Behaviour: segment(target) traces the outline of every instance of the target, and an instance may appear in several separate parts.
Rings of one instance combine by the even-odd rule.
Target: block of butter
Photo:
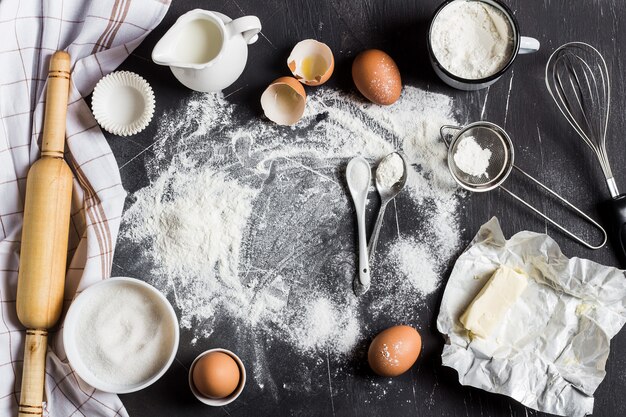
[[[504,316],[510,308],[524,291],[528,284],[528,277],[523,273],[518,272],[507,266],[501,265],[494,273],[478,294],[470,304],[460,318],[460,321],[466,329],[470,331],[473,335],[485,338],[489,337],[501,321]]]

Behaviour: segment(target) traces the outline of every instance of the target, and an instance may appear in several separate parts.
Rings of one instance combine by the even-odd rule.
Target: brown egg
[[[400,375],[410,369],[417,359],[420,353],[422,345],[420,334],[412,327],[403,325],[388,328],[377,335],[372,341],[369,347],[368,354],[368,361],[371,368],[374,372],[382,376],[391,377]]]
[[[224,352],[217,351],[211,352],[201,357],[194,366],[192,377],[194,385],[199,392],[207,397],[216,399],[227,397],[235,391],[239,383],[240,377],[240,371],[238,365],[232,357]]]
[[[394,60],[387,54],[381,50],[371,49],[360,53],[355,59],[352,66],[352,76],[357,89],[368,99],[376,104],[389,105],[397,101],[401,94],[402,86],[400,72]]]

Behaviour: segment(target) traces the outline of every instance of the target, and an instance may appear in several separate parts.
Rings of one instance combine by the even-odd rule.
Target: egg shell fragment
[[[368,361],[371,368],[376,374],[387,377],[394,377],[402,374],[411,368],[417,359],[421,351],[422,343],[420,334],[412,327],[404,325],[399,325],[387,329],[378,334],[372,341],[369,347],[368,354]]]
[[[292,77],[282,77],[275,80],[266,88],[261,97],[261,105],[266,116],[272,121],[280,125],[295,125],[301,118],[305,109],[306,97],[306,93],[302,84]]]
[[[194,366],[192,375],[193,383],[197,390],[204,395],[210,398],[217,399],[227,397],[236,390],[240,380],[241,372],[237,363],[231,356],[223,352],[216,351],[208,353],[200,358]]]
[[[292,50],[287,60],[288,66],[294,77],[302,83],[311,86],[318,86],[324,84],[330,77],[334,70],[334,57],[330,48],[324,43],[311,39],[306,39],[296,44]]]
[[[402,88],[401,76],[398,68],[394,60],[387,54],[381,50],[371,49],[359,53],[353,62],[352,69],[352,74],[353,80],[357,88],[366,98],[374,103],[382,105],[389,105],[397,101],[401,94]]]

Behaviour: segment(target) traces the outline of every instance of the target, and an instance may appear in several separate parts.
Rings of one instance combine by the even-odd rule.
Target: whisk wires
[[[546,68],[545,79],[548,90],[561,112],[578,134],[595,153],[599,161],[605,177],[609,180],[613,177],[606,150],[606,137],[610,105],[610,83],[606,62],[598,50],[592,46],[582,42],[572,42],[559,47],[550,57]]]

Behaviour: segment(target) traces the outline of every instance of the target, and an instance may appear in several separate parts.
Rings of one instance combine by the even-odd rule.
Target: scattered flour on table
[[[181,326],[193,332],[195,342],[209,337],[214,329],[222,325],[236,326],[239,351],[250,349],[255,359],[251,374],[259,386],[276,386],[269,373],[265,356],[276,350],[267,346],[289,346],[293,353],[310,356],[331,353],[336,357],[351,353],[363,339],[372,315],[397,320],[414,320],[419,314],[419,300],[436,290],[442,266],[446,265],[459,246],[460,230],[456,217],[460,194],[445,165],[446,149],[439,137],[440,125],[455,124],[451,97],[406,86],[398,103],[385,107],[367,104],[357,97],[326,88],[317,89],[309,96],[305,115],[296,128],[279,127],[261,119],[242,120],[237,106],[214,94],[195,94],[175,111],[160,117],[153,158],[145,165],[150,184],[132,195],[122,223],[120,250],[137,252],[137,267],[151,283],[174,299]],[[350,288],[356,268],[354,209],[346,187],[345,170],[348,159],[361,154],[374,165],[395,149],[403,152],[408,162],[407,185],[395,201],[396,210],[406,212],[406,226],[398,228],[398,236],[380,242],[379,257],[384,258],[387,246],[399,269],[385,262],[373,266],[373,286],[365,299],[357,299]],[[384,221],[396,223],[391,205]],[[378,210],[373,189],[370,195],[370,208]],[[413,267],[420,271],[418,276],[410,271]],[[412,284],[406,287],[404,273]]]
[[[398,278],[414,288],[422,295],[428,295],[437,289],[440,280],[439,273],[439,264],[436,259],[426,248],[413,238],[403,237],[393,243],[389,251],[388,256],[395,270],[398,274]]]

